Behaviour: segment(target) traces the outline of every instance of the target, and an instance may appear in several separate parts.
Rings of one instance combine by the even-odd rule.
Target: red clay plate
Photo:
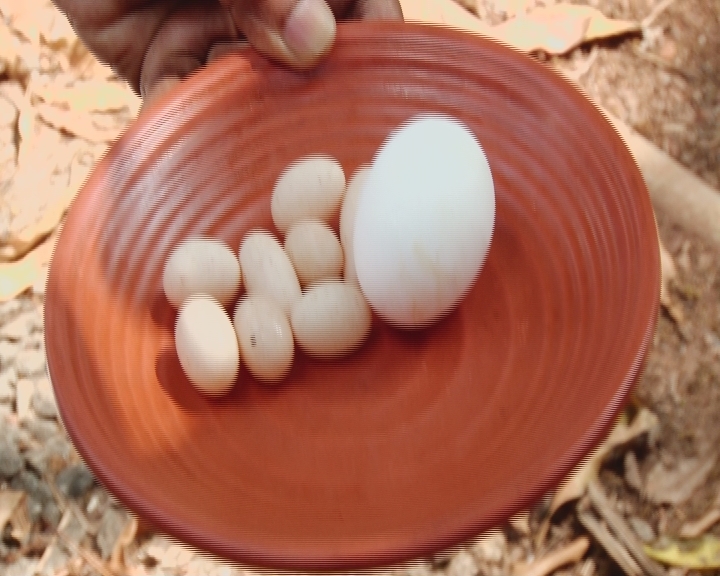
[[[540,63],[492,41],[440,27],[387,23],[340,25],[336,49],[317,71],[300,75],[267,63],[254,54],[232,55],[212,64],[136,122],[99,164],[71,209],[55,253],[48,284],[45,311],[47,357],[61,413],[73,442],[98,478],[128,506],[169,533],[197,547],[242,563],[297,570],[354,569],[398,562],[454,545],[500,523],[554,486],[602,438],[640,375],[658,314],[660,271],[655,221],[645,184],[624,143],[596,108],[577,91]],[[489,257],[476,285],[455,313],[432,329],[409,335],[376,322],[369,341],[355,356],[330,364],[297,356],[289,379],[276,389],[259,385],[243,370],[234,393],[218,402],[198,395],[184,377],[173,348],[174,313],[161,294],[161,268],[171,248],[190,234],[209,234],[237,246],[250,227],[271,227],[269,200],[273,182],[288,163],[305,154],[326,153],[337,157],[348,174],[372,158],[385,136],[411,116],[424,111],[456,115],[473,130],[487,152],[497,191],[496,229]]]

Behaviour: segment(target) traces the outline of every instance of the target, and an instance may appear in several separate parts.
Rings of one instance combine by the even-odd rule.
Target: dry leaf
[[[493,34],[519,49],[528,52],[542,51],[551,54],[562,55],[585,43],[600,39],[613,37],[641,30],[640,26],[637,22],[609,19],[596,9],[590,6],[560,3],[556,5],[538,8],[525,15],[519,16],[492,28]]]
[[[695,490],[702,485],[715,464],[716,455],[710,455],[706,458],[691,458],[679,461],[673,469],[668,469],[662,462],[658,462],[647,474],[645,486],[645,491],[647,498],[658,504],[669,504],[678,505],[690,498]]]
[[[480,34],[491,36],[491,28],[452,0],[400,0],[401,5],[405,20],[409,22],[421,22],[431,24],[439,24]]]
[[[5,302],[14,298],[21,294],[26,290],[34,286],[38,279],[42,277],[49,264],[58,234],[55,233],[34,250],[16,262],[0,263],[0,302]]]
[[[0,490],[0,534],[4,531],[5,527],[13,516],[18,507],[25,502],[25,493],[21,491],[7,490]]]
[[[658,425],[658,417],[646,408],[641,408],[629,425],[624,413],[603,443],[599,446],[576,468],[555,493],[549,507],[548,514],[538,530],[534,541],[538,547],[544,541],[552,517],[557,510],[565,504],[580,498],[586,493],[589,482],[596,478],[604,460],[611,451],[630,442],[643,434],[653,431]]]
[[[647,555],[656,560],[668,565],[697,570],[713,570],[720,569],[720,540],[717,536],[705,535],[702,539],[686,541],[666,539],[668,545],[660,547],[645,546],[645,551]]]

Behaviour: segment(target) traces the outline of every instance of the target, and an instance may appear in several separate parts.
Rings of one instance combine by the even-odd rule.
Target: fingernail
[[[287,47],[302,64],[312,62],[329,49],[333,42],[336,31],[336,25],[334,15],[324,0],[299,0],[287,20],[283,34],[283,38]]]

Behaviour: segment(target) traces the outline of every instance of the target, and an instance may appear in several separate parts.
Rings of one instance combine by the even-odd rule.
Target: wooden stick
[[[644,573],[650,576],[665,576],[665,571],[645,554],[642,545],[624,519],[613,509],[612,505],[597,480],[592,480],[588,486],[588,494],[591,504],[621,541],[643,570]]]
[[[593,537],[606,551],[610,557],[614,560],[627,576],[644,576],[641,569],[630,554],[598,520],[590,511],[578,509],[578,519]]]

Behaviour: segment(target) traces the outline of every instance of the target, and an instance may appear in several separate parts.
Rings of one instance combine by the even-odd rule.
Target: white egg
[[[296,342],[306,354],[320,358],[337,358],[348,354],[360,347],[370,333],[372,316],[370,308],[356,285],[335,280],[321,282],[309,288],[292,309],[291,324]]]
[[[257,230],[250,233],[244,238],[239,251],[239,259],[247,292],[252,295],[256,294],[266,296],[276,301],[284,312],[289,315],[293,305],[301,297],[301,288],[292,263],[278,240],[270,232]]]
[[[239,348],[234,327],[227,313],[216,299],[206,295],[195,295],[184,301],[178,313],[175,330],[175,344],[180,363],[188,379],[200,392],[212,396],[222,395],[230,391],[237,377],[240,364]]]
[[[166,262],[163,273],[163,288],[169,302],[175,307],[179,307],[186,298],[195,294],[207,294],[215,298],[223,305],[227,305],[238,295],[241,285],[241,270],[236,256],[226,244],[218,240],[209,238],[193,238],[181,242],[171,253]]]
[[[327,221],[335,215],[339,208],[345,188],[345,176],[341,165],[332,157],[321,155],[303,157],[291,164],[279,177],[274,187],[271,198],[271,212],[274,224],[279,231],[284,233],[296,222],[306,219],[318,219]]]
[[[294,267],[300,282],[304,286],[322,279],[340,278],[343,266],[343,252],[340,242],[331,227],[320,220],[307,220],[294,223],[289,230],[285,239],[284,247]]]
[[[242,361],[254,377],[260,381],[271,384],[278,383],[286,376],[292,365],[294,354],[294,339],[288,318],[281,308],[272,300],[262,296],[254,295],[244,297],[237,306],[233,320],[238,339]]]
[[[489,252],[495,221],[495,191],[490,167],[483,149],[471,131],[458,120],[446,116],[420,115],[389,136],[378,152],[358,200],[353,240],[355,265],[360,287],[373,309],[388,323],[403,328],[422,328],[442,318],[455,307],[472,286]]]
[[[357,205],[361,190],[369,174],[370,166],[364,165],[357,169],[349,180],[343,201],[340,214],[339,225],[340,240],[344,253],[344,268],[343,279],[347,282],[357,282],[357,278],[354,261],[353,238]]]

